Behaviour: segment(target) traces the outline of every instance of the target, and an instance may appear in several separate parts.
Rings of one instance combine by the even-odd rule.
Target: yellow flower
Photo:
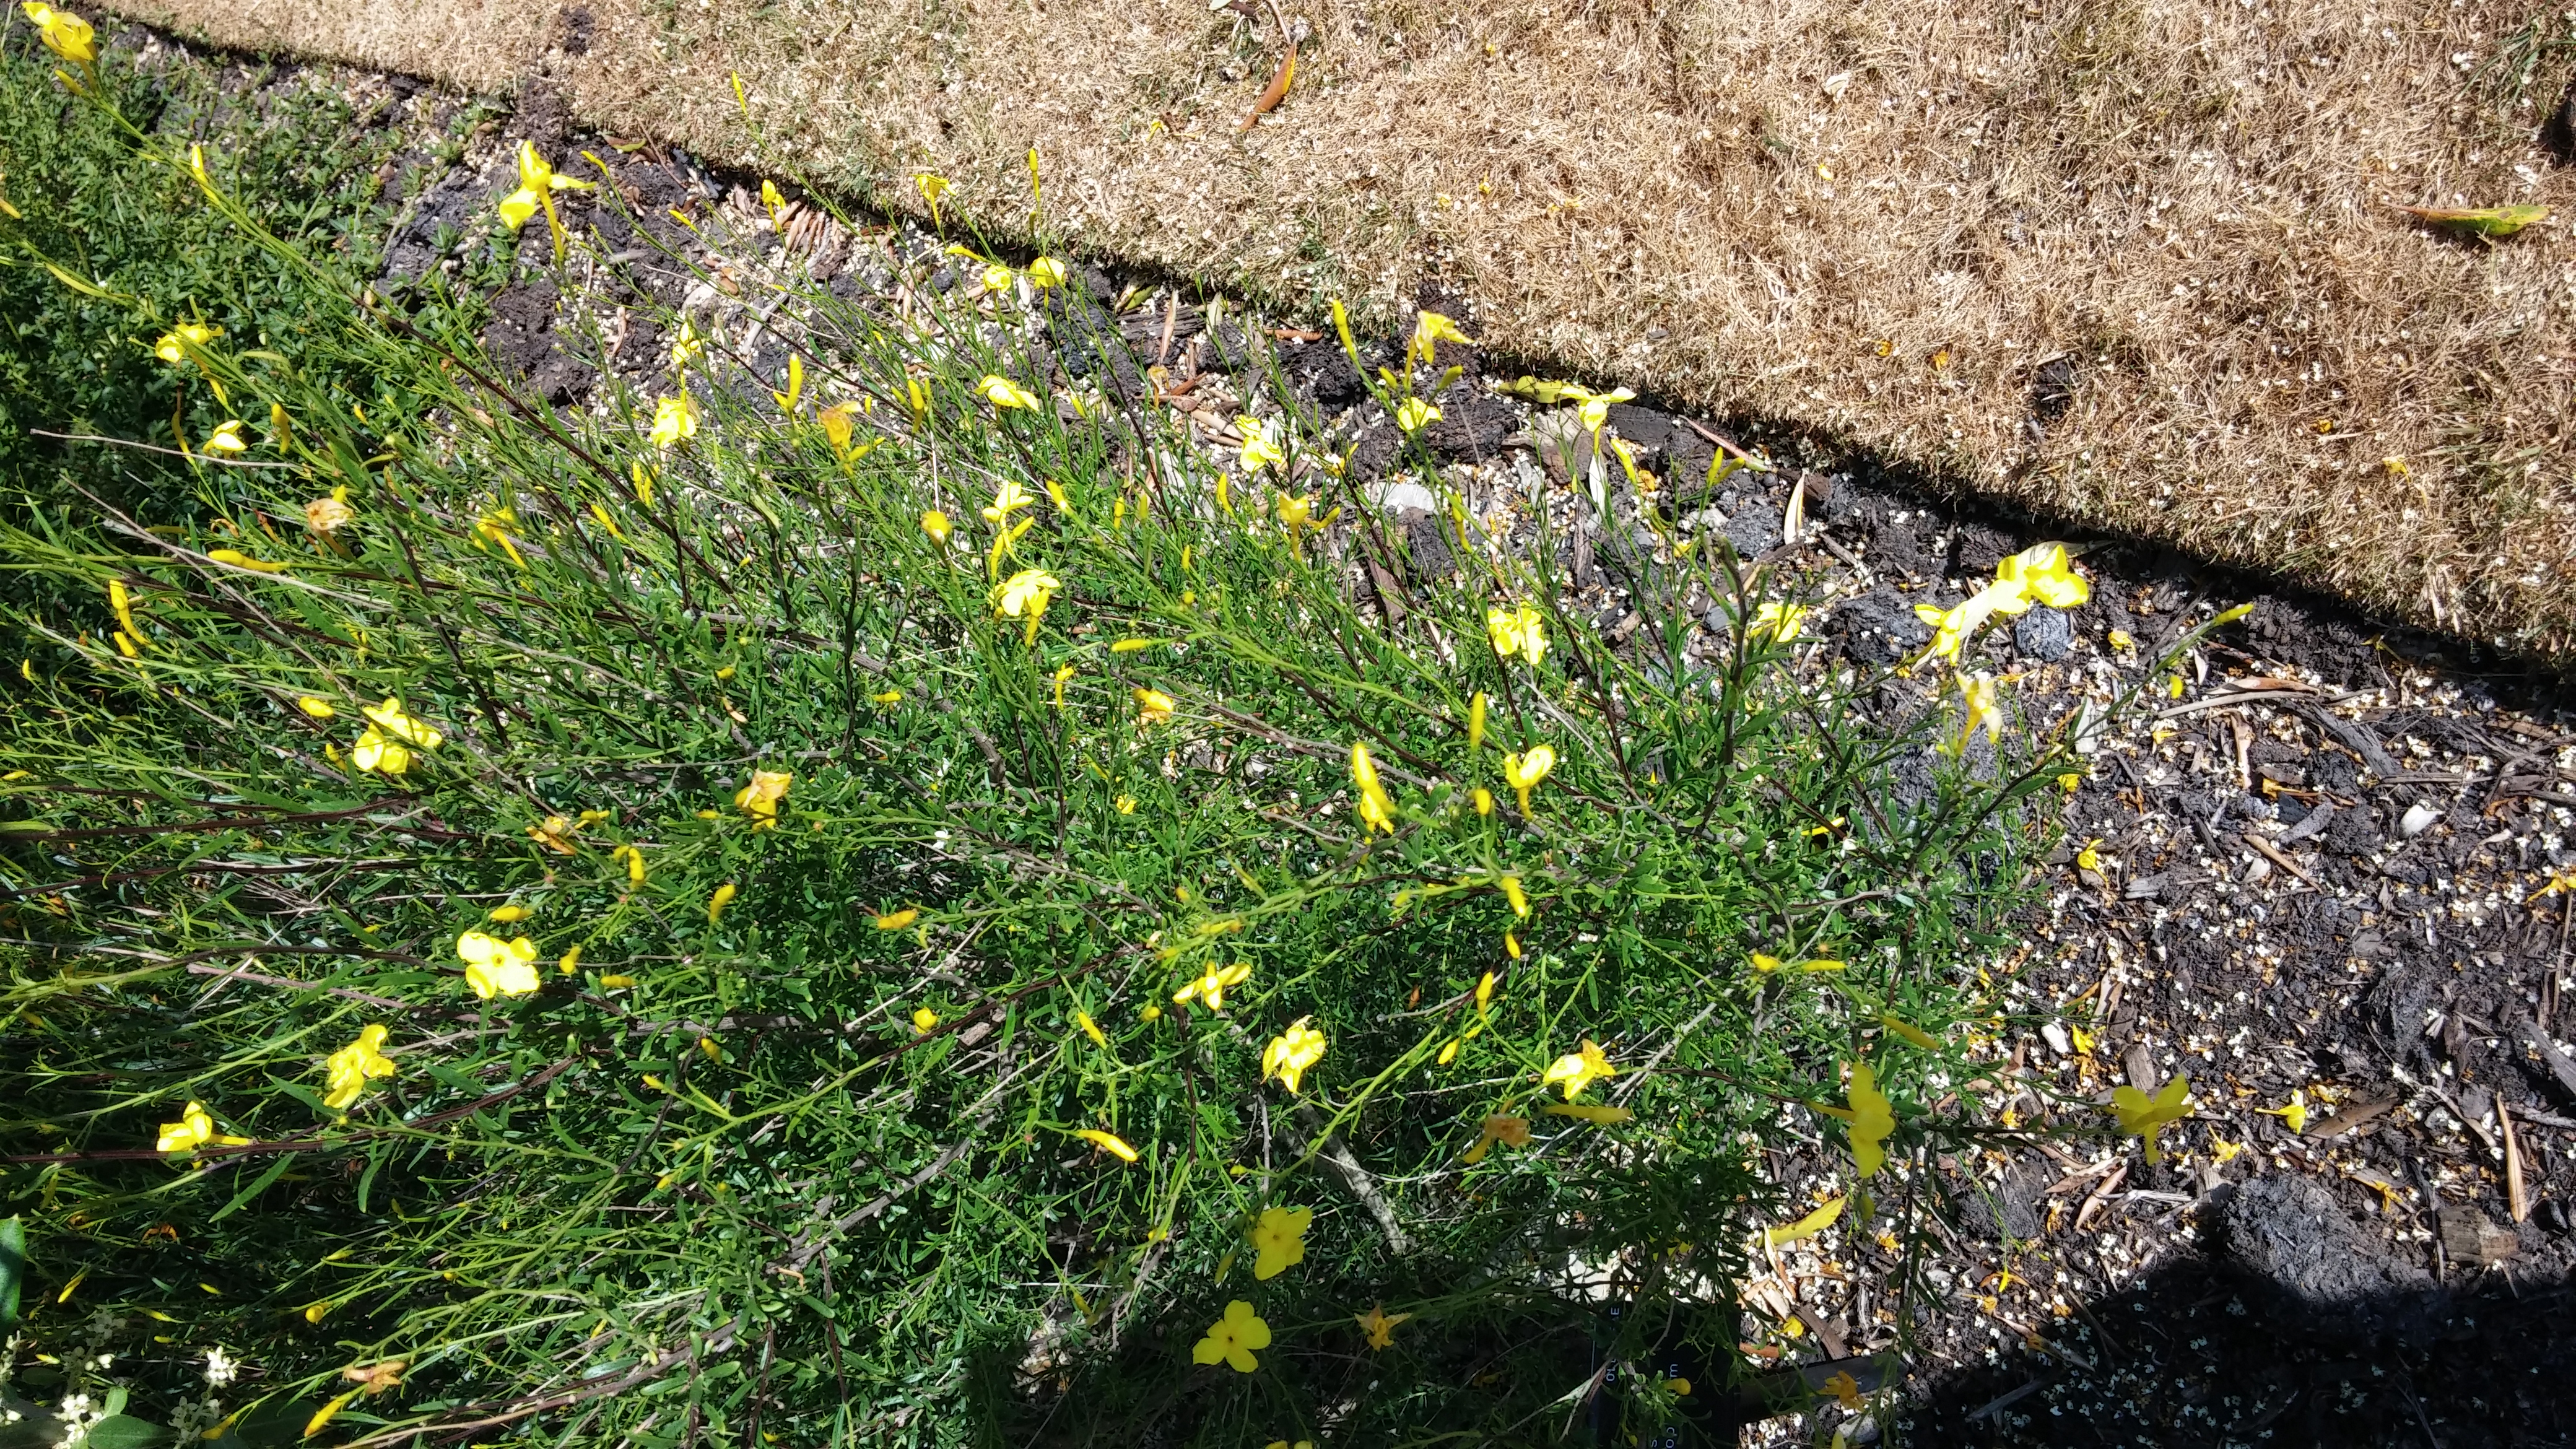
[[[286,563],[258,559],[229,548],[216,548],[209,551],[207,557],[213,561],[253,572],[274,574],[287,571],[289,567]]]
[[[675,372],[683,370],[703,354],[705,344],[695,331],[692,321],[684,317],[669,349],[670,364]]]
[[[1263,1210],[1249,1235],[1256,1249],[1255,1278],[1266,1280],[1304,1260],[1303,1238],[1313,1217],[1312,1209],[1273,1207]]]
[[[1480,816],[1490,816],[1495,808],[1491,792],[1484,787],[1480,786],[1473,789],[1472,800],[1475,811]]]
[[[941,225],[939,206],[940,200],[953,189],[953,184],[945,178],[934,173],[917,173],[914,178],[916,186],[931,212],[934,228]]]
[[[1606,425],[1608,408],[1615,404],[1633,400],[1636,395],[1632,389],[1621,386],[1603,394],[1576,387],[1568,387],[1563,391],[1566,398],[1579,402],[1581,420],[1586,429],[1596,434]]]
[[[2123,1085],[2115,1089],[2112,1109],[2123,1132],[2144,1138],[2146,1160],[2150,1166],[2160,1163],[2163,1156],[2156,1137],[2161,1127],[2190,1115],[2187,1076],[2177,1074],[2151,1097],[2134,1086]]]
[[[1302,532],[1310,528],[1320,529],[1323,525],[1314,520],[1313,513],[1316,501],[1315,494],[1291,495],[1283,493],[1277,498],[1277,509],[1283,526],[1294,544],[1301,536]]]
[[[637,983],[637,977],[621,974],[602,974],[598,980],[603,989],[625,989],[634,987]]]
[[[1418,315],[1416,328],[1408,345],[1408,356],[1428,365],[1435,357],[1435,344],[1440,341],[1448,341],[1467,346],[1473,346],[1473,340],[1465,335],[1449,317],[1425,310]]]
[[[246,1145],[250,1139],[216,1133],[209,1114],[200,1103],[192,1100],[186,1104],[180,1121],[161,1125],[156,1150],[162,1152],[193,1152],[211,1143],[230,1145]]]
[[[565,952],[558,962],[559,974],[568,975],[577,974],[583,949],[580,944],[576,944]]]
[[[1996,612],[2019,612],[2002,606],[2022,599],[2019,590],[1998,585],[1990,585],[1947,611],[1928,605],[1917,604],[1913,610],[1921,620],[1935,629],[1935,637],[1927,652],[1927,658],[1947,660],[1954,666],[1959,663],[1963,646]]]
[[[873,921],[876,929],[883,931],[897,931],[909,927],[919,918],[919,908],[907,907],[893,912],[874,916]]]
[[[1138,1152],[1123,1139],[1109,1132],[1093,1129],[1077,1129],[1071,1135],[1089,1142],[1125,1162],[1133,1163],[1138,1160]]]
[[[1632,1120],[1634,1115],[1630,1109],[1619,1106],[1592,1104],[1551,1104],[1544,1109],[1548,1114],[1587,1121],[1597,1126],[1612,1126]]]
[[[1526,894],[1517,876],[1502,876],[1497,883],[1518,917],[1525,918],[1529,915],[1529,906]]]
[[[2302,1091],[2294,1089],[2286,1106],[2276,1109],[2256,1109],[2264,1114],[2279,1116],[2294,1134],[2304,1134],[2308,1113]]]
[[[648,432],[648,441],[659,449],[668,450],[693,437],[698,428],[698,411],[694,400],[684,395],[659,398],[656,402],[653,421]]]
[[[1284,479],[1289,461],[1279,446],[1278,431],[1272,426],[1245,414],[1236,418],[1236,427],[1243,439],[1240,456],[1244,470],[1248,474],[1269,466]]]
[[[986,266],[980,279],[983,290],[989,293],[997,293],[1005,291],[1011,287],[1015,274],[1008,266],[996,263]]]
[[[1839,1219],[1846,1205],[1845,1197],[1837,1196],[1795,1222],[1781,1227],[1766,1229],[1762,1235],[1765,1246],[1777,1247],[1812,1238]]]
[[[1506,754],[1504,761],[1505,780],[1517,791],[1522,814],[1527,817],[1531,812],[1530,791],[1551,772],[1557,760],[1552,747],[1541,743],[1523,754]]]
[[[1417,432],[1431,422],[1440,419],[1442,414],[1438,407],[1417,398],[1407,398],[1398,407],[1394,418],[1399,428],[1408,433]]]
[[[2212,1139],[2212,1159],[2214,1164],[2222,1165],[2240,1155],[2246,1150],[2245,1144],[2219,1139]]]
[[[1072,1013],[1075,1024],[1100,1048],[1107,1049],[1110,1043],[1096,1022],[1087,1012],[1078,1008]]]
[[[1808,974],[1819,974],[1846,970],[1846,962],[1829,959],[1810,959],[1791,964],[1763,953],[1751,953],[1750,961],[1757,974],[1770,975],[1789,969]]]
[[[1383,830],[1392,835],[1395,828],[1394,809],[1391,800],[1381,785],[1370,754],[1364,742],[1355,741],[1351,748],[1351,775],[1361,795],[1356,809],[1368,832]]]
[[[353,1043],[333,1053],[326,1059],[327,1093],[324,1105],[333,1110],[345,1109],[361,1096],[368,1080],[392,1075],[396,1065],[380,1051],[389,1036],[388,1028],[378,1023],[365,1026]]]
[[[1483,740],[1488,709],[1488,696],[1480,689],[1471,696],[1467,726],[1468,748],[1471,755],[1480,749]]]
[[[1374,1305],[1368,1314],[1355,1316],[1355,1321],[1362,1327],[1366,1344],[1373,1350],[1382,1350],[1391,1346],[1391,1335],[1394,1328],[1414,1315],[1408,1314],[1386,1315],[1381,1305]]]
[[[982,377],[977,388],[997,409],[1037,410],[1041,402],[1037,396],[1000,375],[989,374]]]
[[[1498,981],[1496,972],[1488,971],[1483,974],[1474,993],[1474,1003],[1480,1016],[1487,1015]]]
[[[223,335],[222,329],[197,323],[180,323],[157,341],[154,351],[157,358],[174,365],[190,360],[193,354],[205,350],[212,340]]]
[[[220,423],[201,445],[202,452],[229,457],[240,455],[249,449],[240,432],[244,425],[238,418]]]
[[[1027,619],[1026,643],[1033,643],[1042,617],[1054,593],[1062,587],[1061,580],[1041,569],[1021,569],[995,588],[992,597],[998,616]]]
[[[944,512],[935,509],[923,512],[920,521],[921,530],[937,545],[946,546],[953,532],[952,524]]]
[[[1027,270],[1027,275],[1033,284],[1041,288],[1063,286],[1067,278],[1067,269],[1059,259],[1042,256],[1033,261]]]
[[[595,184],[559,175],[541,156],[530,141],[523,140],[518,153],[519,188],[499,203],[498,212],[505,225],[516,232],[541,208],[546,212],[553,235],[557,261],[561,261],[564,250],[563,228],[551,199],[555,191],[593,189]]]
[[[889,689],[868,696],[872,703],[889,707],[899,703],[903,697],[901,689]]]
[[[989,525],[999,529],[1005,525],[1010,514],[1019,509],[1034,506],[1035,498],[1015,479],[1006,478],[999,485],[993,502],[978,511]]]
[[[1488,1115],[1483,1120],[1479,1141],[1462,1156],[1463,1163],[1471,1165],[1481,1162],[1495,1143],[1516,1147],[1525,1147],[1530,1139],[1530,1121],[1525,1117],[1509,1115]]]
[[[2136,646],[2134,638],[2123,629],[2113,628],[2106,634],[2106,641],[2112,648],[2120,650],[2134,650]]]
[[[1131,691],[1139,709],[1139,725],[1152,725],[1169,721],[1176,707],[1176,700],[1171,696],[1158,690],[1139,688]]]
[[[1241,1373],[1253,1373],[1259,1365],[1254,1351],[1268,1347],[1272,1337],[1270,1328],[1246,1300],[1234,1300],[1228,1304],[1222,1317],[1192,1349],[1193,1361],[1201,1366],[1223,1362]]]
[[[533,909],[522,904],[512,903],[492,909],[488,914],[487,919],[495,923],[510,924],[530,918],[534,913]]]
[[[1513,608],[1489,608],[1487,618],[1489,640],[1498,658],[1507,661],[1518,655],[1534,668],[1539,665],[1549,646],[1544,617],[1534,606],[1525,603]]]
[[[33,0],[27,0],[22,9],[31,23],[37,27],[41,42],[52,52],[66,60],[85,67],[95,65],[97,51],[93,27],[80,17]]]
[[[1300,1017],[1280,1035],[1273,1038],[1264,1051],[1262,1059],[1263,1080],[1277,1075],[1292,1094],[1299,1092],[1303,1072],[1313,1067],[1325,1053],[1327,1044],[1324,1034],[1308,1025],[1312,1017]]]
[[[925,1006],[915,1010],[911,1016],[911,1022],[917,1034],[926,1035],[939,1024],[940,1018],[933,1009]]]
[[[640,850],[632,845],[619,845],[611,851],[611,859],[624,859],[630,887],[640,888],[645,882],[647,870],[645,860]]]
[[[2090,583],[2072,571],[2069,555],[2061,543],[2038,544],[2003,560],[1997,570],[1998,582],[2020,588],[2025,595],[2051,608],[2068,609],[2079,607],[2090,599]]]
[[[311,696],[301,696],[296,701],[298,708],[304,713],[315,720],[327,720],[336,716],[337,710],[329,701]]]
[[[723,912],[739,893],[737,883],[727,882],[720,885],[711,895],[707,909],[707,918],[710,926],[717,924]]]
[[[398,698],[388,697],[377,705],[364,707],[361,712],[377,727],[393,738],[425,750],[435,750],[443,741],[443,736],[424,722],[404,711]]]
[[[536,992],[540,982],[533,965],[537,949],[531,939],[523,935],[507,942],[479,930],[463,932],[456,944],[457,955],[467,963],[466,980],[479,998],[489,1000],[497,995],[516,996]]]
[[[1123,815],[1132,815],[1138,803],[1136,798],[1131,794],[1120,794],[1113,803],[1116,810]]]
[[[1239,962],[1220,967],[1212,964],[1199,976],[1186,983],[1171,999],[1177,1004],[1185,1004],[1195,1000],[1203,1001],[1210,1011],[1222,1011],[1224,991],[1247,980],[1251,969],[1248,963]]]
[[[1998,700],[1999,682],[1988,673],[1981,671],[1973,676],[1962,675],[1959,679],[1964,711],[1958,732],[1943,747],[1953,758],[1963,756],[1976,734],[1982,730],[1991,744],[1999,741],[2004,719]]]
[[[1883,1142],[1894,1129],[1891,1101],[1875,1086],[1874,1070],[1867,1063],[1855,1063],[1851,1069],[1849,1130],[1853,1146],[1856,1174],[1864,1179],[1874,1175],[1884,1163]]]
[[[1583,1039],[1577,1052],[1561,1056],[1545,1069],[1541,1081],[1542,1087],[1562,1084],[1564,1100],[1570,1102],[1577,1098],[1593,1080],[1615,1076],[1618,1071],[1589,1037]]]
[[[344,486],[323,497],[311,500],[302,506],[309,530],[328,537],[355,520],[355,510],[346,502]]]
[[[1766,638],[1776,643],[1785,643],[1797,636],[1807,611],[1803,606],[1779,601],[1766,601],[1758,607],[1753,621],[1747,632],[1748,638]]]
[[[370,724],[357,738],[352,747],[351,762],[359,772],[372,772],[394,777],[407,773],[412,763],[412,752],[397,739]]]
[[[794,778],[792,772],[774,772],[755,769],[749,784],[735,794],[734,801],[737,808],[753,818],[755,830],[774,828],[779,808]]]
[[[514,564],[523,569],[528,567],[515,546],[510,532],[518,527],[514,509],[505,507],[478,516],[472,530],[474,546],[481,550],[489,543],[498,543]]]

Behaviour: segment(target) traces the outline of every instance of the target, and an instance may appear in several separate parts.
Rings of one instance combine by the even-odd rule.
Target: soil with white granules
[[[1927,1225],[1909,1298],[1904,1244],[1838,1229],[1783,1251],[1744,1291],[1738,1362],[1686,1364],[1703,1442],[1973,1444],[2568,1443],[2576,1433],[2576,1049],[2576,1003],[2562,1003],[2576,891],[2534,896],[2576,865],[2576,724],[2561,684],[2455,640],[2381,629],[2339,608],[2119,538],[1951,510],[1866,460],[1634,404],[1612,408],[1609,428],[1664,485],[1644,500],[1562,415],[1498,396],[1488,384],[1523,372],[1446,343],[1437,363],[1462,367],[1424,441],[1479,537],[1512,548],[1553,519],[1566,611],[1610,650],[1636,648],[1645,624],[1626,582],[1654,565],[1640,506],[1659,510],[1686,540],[1715,529],[1743,556],[1785,566],[1818,595],[1806,663],[1821,674],[1900,661],[1930,641],[1913,606],[1956,604],[2029,542],[2065,540],[2094,586],[2089,603],[1997,623],[1965,663],[2001,675],[2016,728],[2095,719],[2120,691],[2144,683],[2154,704],[2096,728],[2065,806],[2068,837],[2014,953],[1989,965],[2016,1020],[1960,1092],[1992,1130],[1876,1187]],[[400,162],[382,293],[393,302],[489,236],[518,135],[611,158],[630,217],[567,193],[566,220],[587,243],[559,270],[532,224],[484,341],[514,387],[550,406],[594,406],[603,366],[650,386],[668,351],[638,303],[682,309],[748,387],[775,384],[805,324],[762,283],[784,273],[848,300],[973,291],[974,273],[911,225],[849,227],[803,199],[772,215],[748,178],[713,175],[677,152],[574,136],[540,103],[442,163],[427,144]],[[1079,271],[1061,294],[1031,300],[1041,324],[1029,385],[1089,378],[1130,407],[1180,413],[1197,442],[1222,455],[1243,412],[1321,418],[1362,499],[1327,542],[1387,617],[1455,564],[1460,534],[1406,467],[1399,436],[1333,338],[1257,325],[1162,279]],[[2154,1087],[2187,1074],[2194,1112],[2161,1134],[2161,1163],[2105,1130],[2114,1086]],[[1848,1157],[1809,1121],[1813,1151],[1774,1154],[1770,1170],[1793,1197],[1848,1189]],[[2240,601],[2255,611],[2180,660],[2177,691],[2154,662],[2183,630]],[[1888,686],[1880,711],[1950,709],[1927,674]],[[442,101],[377,77],[342,77],[426,115]],[[1846,1410],[1826,1387],[1844,1373],[1859,1394],[1893,1383],[1895,1395]],[[1703,485],[1722,452],[1769,462]],[[1398,364],[1398,348],[1376,343],[1362,362]]]

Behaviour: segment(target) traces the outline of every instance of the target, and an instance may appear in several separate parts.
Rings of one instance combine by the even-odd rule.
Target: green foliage
[[[549,1435],[591,1442],[1175,1442],[1553,1440],[1576,1412],[1653,1422],[1676,1404],[1651,1371],[1586,1409],[1599,1363],[1649,1366],[1684,1342],[1729,1358],[1741,1328],[1730,1288],[1750,1230],[1778,1218],[1756,1156],[1817,1138],[1841,1155],[1842,1068],[1866,1060],[1895,1105],[1894,1161],[1974,1129],[1943,1108],[1957,1052],[1908,1046],[1885,1016],[1956,1042],[2044,824],[2061,746],[2042,731],[1956,765],[1927,748],[1951,707],[1881,717],[1881,678],[1832,676],[1750,623],[1787,585],[1708,543],[1667,538],[1630,579],[1646,629],[1624,648],[1560,610],[1546,539],[1515,553],[1460,523],[1465,578],[1430,584],[1399,624],[1354,599],[1353,565],[1388,548],[1355,491],[1327,472],[1304,530],[1273,480],[1236,476],[1125,404],[1077,388],[1056,407],[1012,304],[891,313],[803,294],[805,395],[787,409],[718,340],[657,398],[609,382],[598,416],[545,411],[494,381],[448,314],[372,309],[328,227],[285,236],[226,156],[199,186],[167,144],[134,143],[104,291],[59,308],[50,357],[202,307],[233,321],[199,361],[87,393],[222,384],[257,446],[235,465],[194,458],[91,505],[26,508],[5,533],[28,667],[5,708],[10,1059],[0,1203],[32,1224],[45,1342],[145,1345],[135,1371],[65,1366],[32,1391],[103,1393],[192,1433],[214,1414],[188,1357],[218,1343],[258,1366],[222,1436],[260,1445],[346,1431]],[[1192,1348],[1239,1298],[1269,1325],[1255,1372],[1192,1363]],[[535,989],[477,995],[459,943],[525,934]],[[1268,1207],[1312,1209],[1301,1262],[1260,1280],[1247,1231]],[[1579,1095],[1615,1121],[1551,1115],[1550,1065],[1590,1041],[1617,1070]],[[1264,1047],[1302,1021],[1328,1041],[1295,1094],[1263,1076]],[[1844,1228],[1911,1232],[1919,1208],[1898,1166]],[[1487,648],[1489,609],[1530,606],[1552,646],[1536,660]],[[1041,616],[1000,617],[997,584],[1035,568],[1061,582]],[[1558,760],[1521,810],[1502,758],[1545,744]],[[658,403],[685,396],[701,425],[671,448],[645,440]],[[1353,744],[1370,751],[1394,828],[1365,826]],[[390,1076],[348,1075],[367,1027],[385,1027]],[[194,1102],[208,1115],[195,1150],[154,1151]],[[1039,409],[995,408],[986,376],[1035,387]],[[1175,996],[1239,966],[1220,1011]],[[1406,1318],[1373,1350],[1355,1319],[1377,1306]],[[1711,650],[1691,630],[1711,605],[1734,624]],[[92,426],[150,430],[144,408],[98,412]]]

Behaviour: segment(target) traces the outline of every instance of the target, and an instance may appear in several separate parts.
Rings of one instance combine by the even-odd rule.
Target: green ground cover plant
[[[473,346],[470,296],[397,311],[369,293],[364,196],[321,192],[323,108],[252,148],[136,123],[150,89],[111,58],[53,77],[15,31],[2,78],[11,295],[43,320],[10,343],[6,741],[0,1199],[24,1250],[0,1263],[0,1320],[15,1320],[0,1445],[520,1439],[607,1444],[1549,1442],[1608,1423],[1639,1434],[1727,1385],[1669,1378],[1674,1353],[1736,1362],[1744,1258],[1816,1232],[1914,1235],[1921,1154],[1997,1129],[1961,1093],[2030,861],[2047,849],[2075,722],[2015,719],[1991,680],[1911,694],[1802,652],[1797,584],[1705,537],[1666,536],[1630,580],[1649,623],[1624,649],[1558,609],[1548,531],[1516,552],[1452,513],[1462,576],[1426,584],[1394,623],[1352,581],[1387,541],[1336,467],[1300,471],[1316,420],[1278,415],[1240,464],[1212,458],[1128,399],[1052,378],[1029,342],[1057,271],[1033,264],[1015,290],[874,308],[813,289],[790,381],[681,326],[661,386],[558,412],[515,393]],[[1783,1202],[1761,1167],[1778,1150],[1849,1154],[1846,1193]],[[526,165],[525,244],[483,264],[553,262],[546,171]],[[170,447],[169,455],[29,442],[31,418]]]

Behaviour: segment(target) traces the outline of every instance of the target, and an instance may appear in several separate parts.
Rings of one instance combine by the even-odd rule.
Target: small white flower
[[[203,1375],[206,1382],[211,1386],[219,1388],[230,1385],[237,1378],[240,1368],[239,1362],[229,1357],[221,1346],[208,1349]]]
[[[63,1399],[57,1407],[56,1416],[67,1423],[78,1424],[87,1416],[91,1403],[89,1395],[76,1393]]]

